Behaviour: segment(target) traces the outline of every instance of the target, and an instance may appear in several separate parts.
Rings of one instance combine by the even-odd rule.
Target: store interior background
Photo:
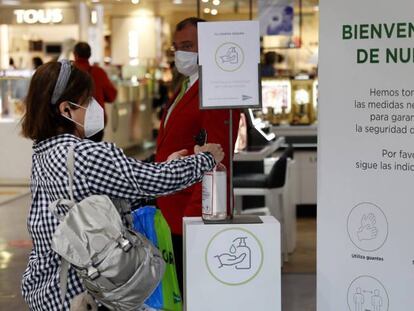
[[[238,0],[131,0],[109,0],[77,1],[23,1],[0,0],[0,208],[0,310],[26,310],[20,294],[20,278],[26,264],[31,245],[27,235],[26,220],[30,200],[29,189],[31,142],[19,136],[19,122],[24,110],[24,96],[33,71],[32,58],[36,56],[41,57],[44,62],[64,56],[72,58],[71,49],[77,40],[88,41],[92,47],[92,61],[102,66],[118,88],[118,97],[115,103],[106,105],[109,119],[105,134],[105,140],[114,142],[129,155],[142,159],[152,153],[159,124],[159,113],[166,95],[171,95],[181,80],[169,67],[173,60],[172,37],[175,25],[181,20],[190,16],[198,16],[209,21],[224,21],[258,19],[258,1]],[[294,148],[294,178],[289,184],[292,195],[291,203],[297,215],[289,227],[295,232],[296,242],[282,268],[282,297],[283,311],[316,310],[316,208],[317,72],[319,15],[318,0],[294,0],[294,10],[293,35],[265,37],[261,39],[263,63],[265,52],[276,52],[280,61],[275,63],[276,75],[271,77],[262,77],[263,108],[245,113],[253,117],[254,125],[263,134],[263,138],[252,137],[248,145],[265,144],[270,136],[284,137],[284,144],[269,157],[276,158],[290,143]],[[60,9],[62,21],[53,24],[46,18],[46,24],[38,23],[33,15],[29,15],[29,22],[18,23],[15,10],[49,10]],[[261,197],[245,197],[242,202],[245,209],[265,205]],[[10,66],[10,58],[14,59],[14,66]],[[263,164],[258,164],[259,170],[263,168]]]

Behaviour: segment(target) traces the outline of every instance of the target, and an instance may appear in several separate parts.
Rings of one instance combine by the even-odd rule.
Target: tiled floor
[[[15,311],[28,310],[20,294],[20,280],[27,262],[27,257],[31,247],[26,228],[26,219],[30,197],[28,194],[13,201],[0,205],[0,310],[5,311],[11,310]],[[314,219],[300,219],[298,222],[298,240],[297,249],[283,269],[282,284],[282,311],[316,311],[316,301],[315,252],[315,239],[316,223]]]
[[[282,270],[282,311],[316,311],[316,218],[299,218],[297,222],[297,245],[294,253],[289,256],[289,262],[285,263]]]
[[[316,274],[282,274],[282,311],[316,311]]]
[[[297,221],[297,241],[296,248],[293,254],[289,255],[289,261],[283,265],[282,273],[295,273],[316,274],[316,218],[299,218]]]
[[[26,266],[28,254],[31,248],[31,246],[26,227],[26,219],[30,195],[27,195],[18,199],[0,206],[0,310],[12,310],[14,311],[27,310],[20,293],[20,284],[21,276]]]

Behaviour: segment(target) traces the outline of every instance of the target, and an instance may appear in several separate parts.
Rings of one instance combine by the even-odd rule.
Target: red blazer
[[[101,106],[105,109],[105,102],[112,103],[116,98],[117,94],[117,90],[108,77],[106,73],[103,69],[96,65],[92,66],[89,64],[88,60],[83,59],[79,59],[74,62],[76,67],[87,72],[92,76],[94,83],[94,87],[93,96]]]
[[[222,163],[228,168],[229,166],[229,131],[228,126],[229,114],[229,110],[199,110],[199,85],[197,80],[194,84],[185,94],[180,101],[175,107],[168,120],[165,129],[164,124],[167,109],[165,109],[161,122],[158,138],[157,139],[156,162],[164,162],[170,154],[181,149],[187,149],[190,155],[194,153],[194,147],[195,143],[194,138],[202,128],[206,129],[209,143],[220,143],[225,153],[225,157]],[[201,216],[201,182],[190,187],[172,195],[161,197],[157,199],[157,204],[170,226],[172,233],[182,235],[182,218],[185,216]],[[233,109],[233,147],[236,141],[239,124],[240,111],[237,109]]]

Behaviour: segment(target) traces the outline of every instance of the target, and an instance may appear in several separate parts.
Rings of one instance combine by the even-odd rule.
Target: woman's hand
[[[194,148],[194,153],[197,154],[201,152],[208,152],[212,154],[214,158],[216,163],[218,163],[222,161],[224,157],[224,153],[222,148],[220,144],[215,144],[209,143],[202,146],[198,146],[197,144]]]
[[[182,149],[180,150],[175,152],[169,155],[167,159],[167,162],[178,159],[182,159],[181,158],[186,156],[188,154],[188,150],[186,149]]]

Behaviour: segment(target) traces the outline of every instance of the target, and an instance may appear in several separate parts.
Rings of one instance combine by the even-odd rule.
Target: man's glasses
[[[172,51],[192,51],[194,47],[194,44],[191,42],[183,42],[183,43],[176,45],[174,45],[171,47]]]

